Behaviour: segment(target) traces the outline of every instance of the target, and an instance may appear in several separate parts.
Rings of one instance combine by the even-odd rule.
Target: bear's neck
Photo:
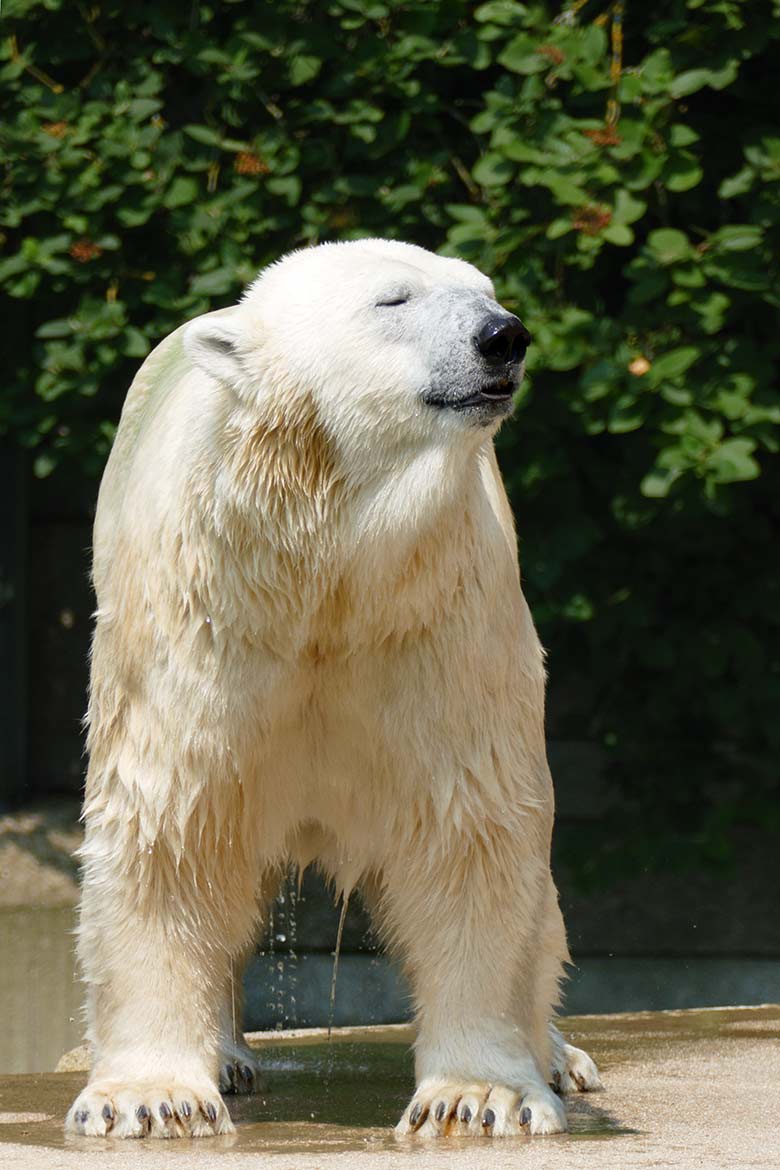
[[[229,579],[244,589],[245,597],[231,599],[230,614],[265,642],[270,640],[286,658],[314,646],[313,655],[338,652],[339,644],[355,646],[355,639],[370,642],[425,626],[433,613],[452,603],[479,553],[485,497],[484,482],[485,465],[492,457],[491,439],[463,451],[442,446],[424,449],[392,467],[378,465],[359,479],[347,475],[327,448],[319,449],[311,461],[312,446],[291,432],[270,435],[265,427],[236,447],[228,467],[232,491],[219,494],[226,502],[214,520],[222,548],[222,582],[226,560],[235,563]],[[210,602],[212,611],[221,606],[217,589]]]

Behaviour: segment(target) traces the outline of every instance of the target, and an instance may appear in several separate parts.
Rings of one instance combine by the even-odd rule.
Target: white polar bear
[[[402,243],[366,240],[299,251],[263,272],[237,306],[194,320],[164,341],[145,363],[131,388],[100,492],[93,547],[97,618],[93,649],[79,950],[87,987],[92,1077],[68,1113],[67,1128],[80,1134],[167,1137],[224,1133],[233,1127],[217,1087],[251,1088],[255,1058],[234,1039],[229,1005],[234,980],[255,933],[259,912],[287,863],[318,861],[341,889],[369,887],[379,928],[404,964],[415,997],[417,1088],[398,1133],[548,1133],[566,1129],[565,1109],[548,1084],[594,1088],[599,1078],[590,1058],[565,1044],[549,1023],[568,951],[548,858],[554,805],[543,734],[544,658],[520,586],[512,518],[491,445],[521,375],[528,334],[521,323],[497,304],[490,280],[468,264]]]

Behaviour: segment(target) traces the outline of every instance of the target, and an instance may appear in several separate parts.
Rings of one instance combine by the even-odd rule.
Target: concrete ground
[[[648,1170],[679,1167],[694,1170],[777,1169],[780,1165],[780,1005],[571,1018],[564,1025],[571,1041],[587,1048],[600,1065],[606,1091],[566,1098],[572,1133],[548,1138],[408,1140],[396,1142],[390,1129],[410,1091],[409,1029],[341,1029],[329,1047],[321,1033],[257,1034],[249,1039],[263,1050],[269,1077],[267,1088],[255,1097],[234,1099],[230,1106],[237,1128],[235,1136],[167,1144],[64,1138],[61,1119],[84,1078],[83,1070],[0,1078],[0,1166],[5,1170],[197,1170],[247,1170],[265,1166],[278,1170],[369,1170],[396,1167],[406,1170],[501,1170],[522,1165],[523,1170]],[[82,1065],[84,1053],[75,1052],[65,1067]]]

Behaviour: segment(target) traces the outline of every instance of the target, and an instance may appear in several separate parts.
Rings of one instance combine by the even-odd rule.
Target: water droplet
[[[342,902],[335,947],[329,1001],[327,1038],[328,1042],[328,1065],[326,1073],[326,1080],[329,1080],[333,1070],[333,1062],[334,1056],[331,1044],[332,1032],[335,1015],[336,990],[338,970],[344,926],[349,903],[349,894],[342,891]]]
[[[212,619],[211,617],[207,615],[205,619],[205,623],[208,625],[212,625]]]

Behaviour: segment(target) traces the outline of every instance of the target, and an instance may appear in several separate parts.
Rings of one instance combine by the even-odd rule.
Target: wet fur
[[[226,1114],[197,1128],[176,1113],[176,1094],[215,1100],[230,985],[282,866],[318,862],[344,892],[369,881],[378,928],[410,977],[418,1026],[417,1078],[501,1082],[523,1093],[542,1093],[553,1068],[549,1024],[568,950],[549,863],[554,798],[545,756],[543,655],[520,586],[513,524],[488,431],[477,427],[449,436],[395,433],[392,402],[376,420],[373,444],[363,444],[320,378],[300,379],[260,320],[263,282],[240,310],[267,340],[241,355],[246,377],[226,386],[183,359],[181,330],[150,357],[131,390],[101,492],[95,535],[94,579],[99,605],[93,646],[79,951],[87,985],[92,1088],[76,1102],[68,1124],[80,1132],[137,1132],[133,1119],[101,1124],[95,1110],[121,1086],[138,1088],[134,1101],[169,1093],[174,1119],[142,1121],[140,1129],[162,1136],[230,1128]]]

